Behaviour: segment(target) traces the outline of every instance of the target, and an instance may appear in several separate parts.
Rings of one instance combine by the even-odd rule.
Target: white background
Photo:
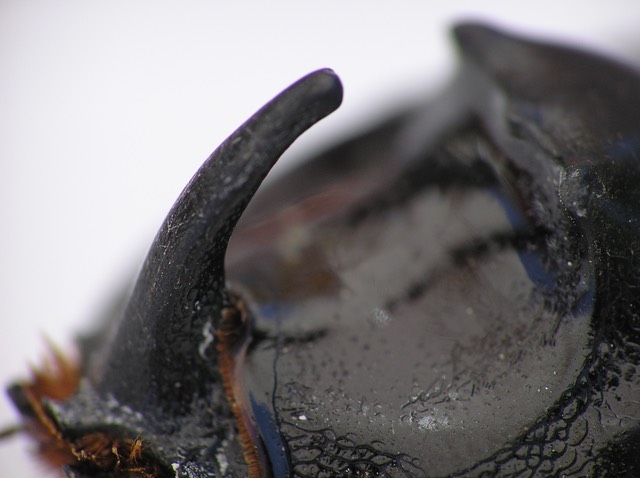
[[[343,137],[364,126],[395,105],[434,93],[453,72],[455,57],[446,28],[457,18],[482,18],[525,32],[558,38],[640,60],[640,3],[634,0],[584,1],[461,2],[353,1],[198,2],[69,0],[64,2],[2,0],[0,10],[0,386],[26,373],[28,362],[37,362],[45,350],[43,335],[68,348],[74,333],[85,328],[114,292],[135,273],[161,221],[186,182],[213,149],[260,106],[300,76],[320,67],[333,67],[342,78],[346,92],[343,108],[303,137],[289,156],[320,148],[328,137]],[[26,451],[27,441],[18,439],[0,444],[0,475],[19,478],[44,476]],[[0,396],[0,427],[13,423],[16,415],[4,396]]]

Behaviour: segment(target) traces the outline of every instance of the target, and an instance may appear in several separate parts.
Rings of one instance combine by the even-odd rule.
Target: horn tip
[[[316,96],[322,99],[328,109],[333,111],[341,105],[343,98],[343,88],[341,80],[335,72],[329,68],[325,68],[314,71],[305,77],[300,81],[310,82]]]

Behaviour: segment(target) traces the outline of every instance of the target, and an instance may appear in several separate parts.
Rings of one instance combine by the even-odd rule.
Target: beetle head
[[[226,140],[206,161],[182,193],[168,215],[152,245],[123,314],[100,335],[101,346],[87,351],[79,388],[62,401],[45,392],[34,392],[29,385],[17,385],[11,391],[13,398],[25,415],[35,420],[40,433],[47,435],[50,446],[64,450],[57,456],[70,458],[67,474],[74,477],[133,470],[141,476],[172,475],[194,477],[222,474],[232,460],[243,461],[237,434],[233,406],[225,396],[231,383],[221,370],[221,354],[235,353],[248,320],[237,301],[228,293],[225,282],[224,258],[229,238],[239,217],[260,184],[280,156],[301,133],[339,106],[343,95],[340,83],[331,70],[320,70],[301,79],[266,105]]]

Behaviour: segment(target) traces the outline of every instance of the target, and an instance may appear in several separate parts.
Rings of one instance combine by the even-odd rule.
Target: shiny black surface
[[[640,75],[633,69],[597,55],[526,40],[479,25],[461,25],[454,30],[462,58],[458,74],[439,98],[381,122],[379,126],[310,160],[258,193],[245,213],[244,209],[276,159],[300,133],[339,106],[342,92],[337,78],[326,70],[306,77],[258,112],[212,155],[182,194],[160,230],[127,306],[105,330],[85,342],[86,371],[79,392],[67,402],[46,404],[64,432],[72,435],[95,429],[144,437],[145,445],[171,476],[247,476],[237,420],[223,385],[217,330],[232,293],[239,295],[251,314],[250,344],[235,354],[238,374],[233,376],[235,402],[265,448],[264,475],[311,477],[350,476],[428,477],[640,476],[640,315]],[[70,466],[66,475],[76,478],[97,476]]]
[[[422,111],[412,112],[301,167],[273,186],[248,212],[236,235],[228,259],[229,277],[251,297],[260,337],[247,359],[246,376],[257,413],[271,417],[260,424],[273,449],[284,447],[287,457],[280,466],[296,476],[377,473],[387,476],[598,476],[635,476],[638,472],[638,429],[640,389],[636,370],[638,354],[638,245],[640,82],[634,70],[582,52],[523,41],[480,26],[461,26],[455,31],[464,59],[460,74],[448,93]],[[447,125],[437,113],[453,107],[460,109]],[[283,198],[275,215],[269,201]],[[384,134],[391,136],[382,147],[375,143]],[[290,183],[294,200],[283,199]]]

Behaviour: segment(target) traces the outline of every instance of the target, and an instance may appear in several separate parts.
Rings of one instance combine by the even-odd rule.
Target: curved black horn
[[[152,406],[181,414],[188,412],[197,398],[206,396],[216,378],[215,348],[211,338],[219,319],[225,295],[224,257],[228,241],[239,217],[269,171],[281,155],[300,134],[338,107],[342,99],[342,88],[339,80],[331,70],[320,70],[299,80],[266,105],[227,139],[206,161],[181,194],[158,233],[143,266],[118,330],[110,345],[106,365],[94,380],[97,390],[107,392],[119,402],[137,410]]]

